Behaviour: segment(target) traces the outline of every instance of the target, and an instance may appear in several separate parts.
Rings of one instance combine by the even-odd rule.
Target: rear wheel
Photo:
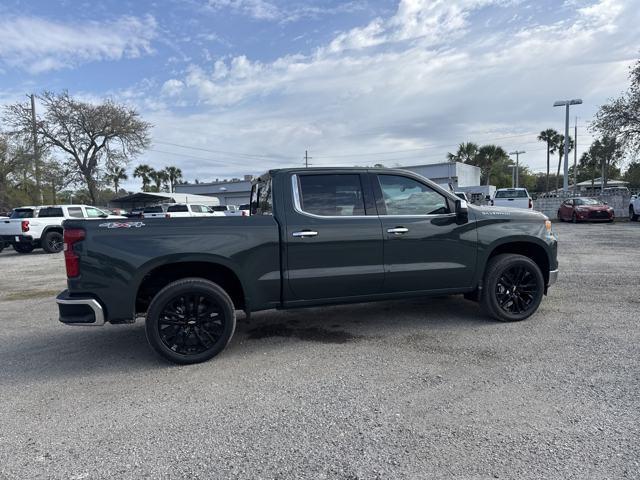
[[[638,214],[635,213],[633,205],[630,205],[629,208],[629,215],[630,221],[637,221],[638,219]]]
[[[485,273],[481,304],[485,312],[490,316],[499,321],[519,321],[528,318],[539,308],[544,292],[544,278],[537,264],[529,258],[521,255],[513,254],[501,254],[492,258],[489,262]]]
[[[15,243],[17,244],[13,244],[13,247],[16,252],[23,254],[31,253],[34,249],[34,248],[33,244],[25,243]]]
[[[63,249],[63,235],[56,231],[50,231],[45,234],[42,243],[42,247],[45,252],[50,253],[60,253]]]
[[[230,297],[220,286],[210,281],[198,278],[187,278],[169,284],[154,297],[148,309],[146,321],[146,333],[149,343],[158,354],[172,362],[182,364],[190,364],[202,362],[211,359],[225,348],[234,333],[236,322],[234,306]]]

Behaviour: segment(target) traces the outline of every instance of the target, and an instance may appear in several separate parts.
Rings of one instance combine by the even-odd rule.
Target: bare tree
[[[44,114],[36,118],[36,128],[39,142],[46,147],[63,152],[69,160],[79,178],[86,185],[93,204],[96,200],[99,185],[100,171],[108,161],[112,165],[124,165],[133,157],[145,150],[150,144],[149,130],[151,125],[141,119],[137,111],[109,100],[97,105],[74,99],[65,91],[59,94],[46,91],[37,97],[44,110]],[[5,121],[21,134],[27,135],[32,127],[31,108],[29,104],[17,103],[5,107]]]

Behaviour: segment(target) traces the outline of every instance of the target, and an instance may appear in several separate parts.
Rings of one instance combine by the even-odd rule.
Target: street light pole
[[[566,100],[558,101],[554,102],[553,106],[565,106],[565,126],[564,149],[564,168],[563,191],[565,194],[568,190],[568,163],[569,141],[569,111],[570,105],[575,105],[582,104],[582,99],[573,99],[571,100]]]
[[[519,188],[519,155],[522,154],[526,153],[525,151],[521,151],[515,150],[517,151],[511,152],[510,151],[509,155],[515,155],[516,157],[515,181],[515,188]]]

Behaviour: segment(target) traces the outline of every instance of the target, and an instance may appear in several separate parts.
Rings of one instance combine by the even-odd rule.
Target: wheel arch
[[[522,255],[528,257],[537,264],[541,271],[545,281],[545,286],[549,281],[549,274],[551,262],[549,256],[547,246],[541,242],[537,242],[531,239],[504,239],[506,240],[494,244],[488,249],[484,260],[482,272],[486,271],[487,265],[490,260],[497,255],[510,253]]]
[[[151,299],[165,286],[175,281],[186,278],[201,278],[212,281],[224,289],[231,298],[236,309],[246,309],[248,304],[244,286],[239,276],[233,268],[219,261],[187,258],[152,265],[146,270],[137,283],[137,287],[135,291],[135,313],[146,311]]]

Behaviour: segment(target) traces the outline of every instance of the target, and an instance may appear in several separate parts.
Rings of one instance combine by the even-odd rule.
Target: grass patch
[[[55,290],[30,290],[13,292],[5,295],[2,298],[3,301],[8,301],[25,300],[42,298],[49,297],[54,297],[60,292],[60,288]]]

